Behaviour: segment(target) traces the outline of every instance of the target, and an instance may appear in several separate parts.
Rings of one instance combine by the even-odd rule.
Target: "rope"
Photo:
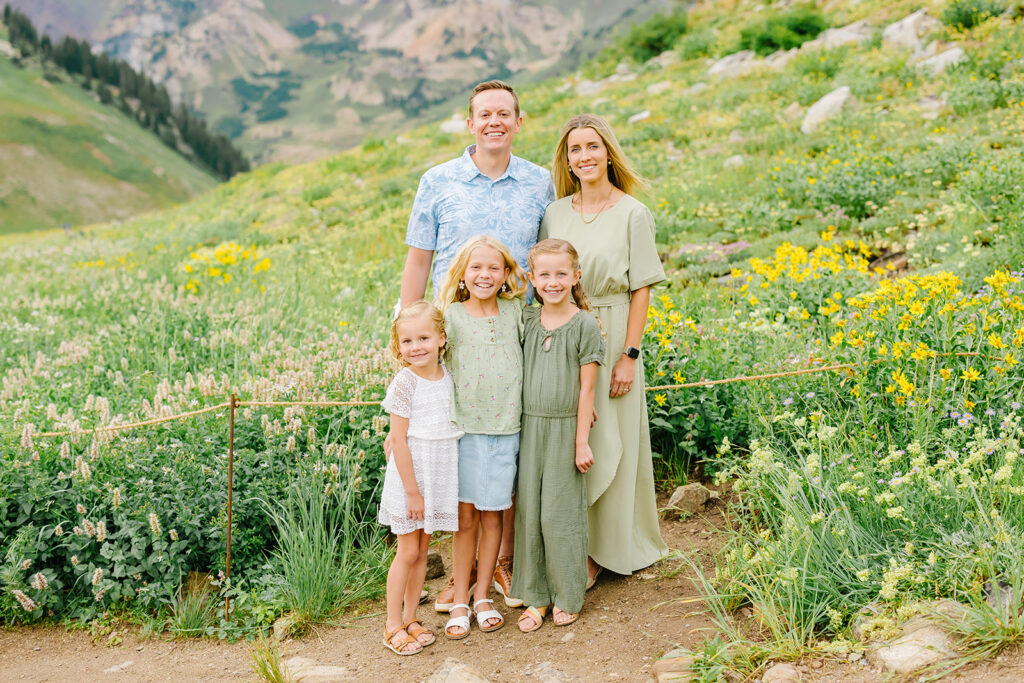
[[[59,432],[42,432],[33,434],[34,437],[52,437],[82,435],[103,432],[119,431],[142,426],[147,426],[182,419],[229,407],[231,403],[227,402],[184,413],[139,422],[120,425],[113,425],[84,430],[70,430]]]
[[[717,385],[751,381],[756,381],[842,370],[851,372],[858,366],[851,364],[838,364],[828,366],[754,375],[745,375],[715,380],[702,380],[693,382],[646,387],[646,392],[708,387]],[[162,417],[134,423],[107,426],[84,430],[71,430],[51,432],[40,432],[32,436],[43,438],[84,435],[102,432],[113,432],[179,420],[230,407],[230,401],[212,406],[171,416]],[[343,407],[347,406],[360,407],[380,405],[381,401],[235,401],[236,407],[270,407],[293,406],[322,407]],[[977,352],[958,352],[951,354],[937,354],[942,356],[972,357],[982,356]],[[808,361],[814,363],[813,357]]]

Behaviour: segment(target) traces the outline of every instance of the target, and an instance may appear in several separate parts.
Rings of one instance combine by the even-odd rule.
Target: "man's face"
[[[521,125],[521,117],[516,117],[515,104],[512,94],[501,88],[479,92],[473,99],[473,111],[466,123],[476,139],[477,149],[495,153],[510,152],[513,140]]]

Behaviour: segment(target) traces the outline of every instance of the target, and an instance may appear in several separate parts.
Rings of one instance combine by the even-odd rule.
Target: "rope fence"
[[[380,405],[380,401],[240,401],[232,394],[229,401],[183,413],[130,423],[83,429],[33,433],[33,437],[48,438],[85,435],[121,431],[181,420],[229,408],[229,418],[226,553],[225,576],[230,581],[231,571],[231,551],[233,516],[233,489],[234,437],[237,407],[364,407]],[[726,384],[774,379],[827,372],[845,371],[851,375],[858,366],[854,364],[834,364],[826,366],[812,367],[754,375],[744,375],[714,380],[701,380],[692,382],[645,387],[647,392],[709,387]],[[976,352],[959,352],[950,354],[936,354],[945,356],[972,357],[983,355]],[[225,596],[225,618],[229,617],[229,598]],[[808,360],[809,366],[819,360],[812,356]]]

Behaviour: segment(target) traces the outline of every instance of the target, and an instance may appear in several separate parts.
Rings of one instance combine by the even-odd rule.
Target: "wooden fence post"
[[[231,566],[231,549],[233,514],[233,472],[235,420],[237,397],[233,392],[230,402],[228,467],[227,496],[227,520],[226,543],[226,581],[230,586]],[[225,594],[225,622],[229,616],[229,596]]]

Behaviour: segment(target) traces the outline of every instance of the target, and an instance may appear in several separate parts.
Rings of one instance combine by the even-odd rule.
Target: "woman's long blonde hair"
[[[392,322],[390,329],[390,340],[389,347],[396,361],[403,367],[409,365],[402,356],[399,345],[398,325],[403,322],[420,317],[426,317],[430,319],[436,332],[445,337],[445,329],[443,313],[433,304],[422,299],[412,303],[401,309]]]
[[[646,187],[646,180],[634,171],[607,121],[597,114],[587,113],[574,116],[565,125],[555,150],[552,166],[552,176],[558,198],[571,195],[580,190],[580,181],[571,170],[568,163],[568,135],[574,130],[585,128],[592,128],[602,140],[607,150],[609,163],[608,170],[609,180],[613,185],[627,194],[633,195]]]
[[[531,272],[535,269],[535,261],[538,256],[552,254],[562,254],[569,257],[573,271],[580,271],[580,262],[578,252],[571,243],[565,240],[554,238],[549,238],[536,243],[530,250],[528,254],[528,267]],[[571,289],[571,295],[576,306],[582,310],[591,311],[590,302],[584,291],[581,278]],[[540,292],[534,289],[534,297],[543,305],[544,301]]]
[[[435,298],[437,307],[443,312],[451,303],[466,301],[469,297],[468,290],[459,288],[473,250],[480,247],[491,247],[500,254],[508,271],[502,291],[497,296],[507,299],[513,299],[522,296],[526,290],[526,279],[522,269],[509,250],[501,241],[489,235],[481,234],[470,239],[461,247],[453,259]]]

